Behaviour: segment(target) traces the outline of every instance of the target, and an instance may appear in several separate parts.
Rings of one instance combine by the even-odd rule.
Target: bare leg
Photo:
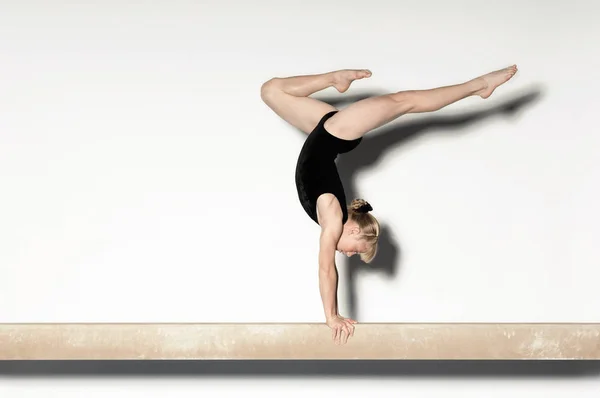
[[[419,113],[435,111],[470,96],[477,95],[487,99],[496,88],[510,79],[516,72],[518,68],[514,65],[509,67],[489,73],[463,83],[426,90],[411,90],[398,92],[370,98],[355,102],[326,121],[325,128],[332,134],[341,138],[350,140],[359,138],[372,130],[392,121],[402,115],[409,113]]]
[[[321,118],[327,113],[338,109],[328,104],[308,96],[329,87],[334,87],[340,92],[345,92],[353,81],[359,79],[370,76],[371,72],[364,70],[341,70],[313,75],[305,75],[280,78],[273,78],[263,84],[261,88],[261,98],[274,112],[289,123],[305,132],[310,133]]]

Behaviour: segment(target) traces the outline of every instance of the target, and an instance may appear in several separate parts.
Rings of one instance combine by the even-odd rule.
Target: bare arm
[[[327,320],[338,315],[337,296],[337,283],[338,279],[337,270],[335,262],[335,256],[336,246],[339,236],[335,228],[322,228],[320,239],[319,264],[319,287],[324,309],[324,313]]]
[[[347,318],[341,317],[338,312],[337,297],[337,284],[338,278],[335,260],[335,254],[337,249],[337,245],[343,231],[342,218],[342,211],[337,198],[330,194],[324,194],[317,201],[318,216],[321,227],[319,258],[319,285],[325,313],[327,325],[332,329],[332,336],[336,344],[344,344],[354,332],[354,320]]]
[[[319,287],[321,296],[323,303],[325,316],[328,321],[338,315],[337,296],[337,286],[338,276],[335,261],[335,255],[338,241],[342,233],[343,226],[341,222],[342,218],[341,209],[337,200],[332,194],[324,194],[319,197],[317,201],[317,207],[319,222],[321,227],[319,257]]]

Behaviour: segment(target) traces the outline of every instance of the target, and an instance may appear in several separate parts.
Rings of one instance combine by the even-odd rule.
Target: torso
[[[334,111],[325,115],[314,129],[308,136],[299,155],[295,177],[298,196],[302,206],[311,219],[319,225],[319,216],[317,212],[317,201],[323,194],[333,194],[338,201],[342,211],[342,225],[346,222],[348,218],[346,199],[344,190],[335,162],[338,155],[352,150],[360,144],[362,138],[354,140],[345,140],[334,136],[325,130],[324,122],[338,111]]]

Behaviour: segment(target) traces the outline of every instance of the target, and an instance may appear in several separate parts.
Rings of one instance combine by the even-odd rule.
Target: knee
[[[394,101],[398,108],[401,113],[410,113],[415,111],[418,107],[419,100],[417,90],[407,90],[405,91],[401,91],[391,94],[390,93],[390,98]]]
[[[274,77],[268,80],[261,85],[261,97],[264,101],[265,100],[270,97],[273,92],[277,89],[278,81],[279,79]]]

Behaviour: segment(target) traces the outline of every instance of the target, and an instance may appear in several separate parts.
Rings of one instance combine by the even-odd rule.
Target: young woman
[[[395,92],[358,101],[341,110],[308,96],[329,87],[334,87],[340,93],[346,92],[354,80],[371,77],[371,71],[364,69],[348,69],[313,75],[305,75],[270,79],[261,86],[261,98],[274,112],[293,126],[308,134],[299,156],[296,169],[296,183],[299,199],[305,211],[320,226],[319,283],[327,324],[332,330],[333,338],[336,344],[345,343],[354,332],[355,320],[342,317],[337,311],[337,272],[335,264],[335,251],[351,256],[358,253],[364,262],[370,262],[376,254],[380,223],[369,213],[373,209],[369,203],[361,199],[355,199],[347,205],[343,187],[334,162],[337,156],[348,152],[357,147],[365,134],[396,119],[403,114],[435,111],[467,97],[476,95],[487,99],[498,86],[508,81],[517,71],[516,64],[458,84],[423,90],[410,90]]]

